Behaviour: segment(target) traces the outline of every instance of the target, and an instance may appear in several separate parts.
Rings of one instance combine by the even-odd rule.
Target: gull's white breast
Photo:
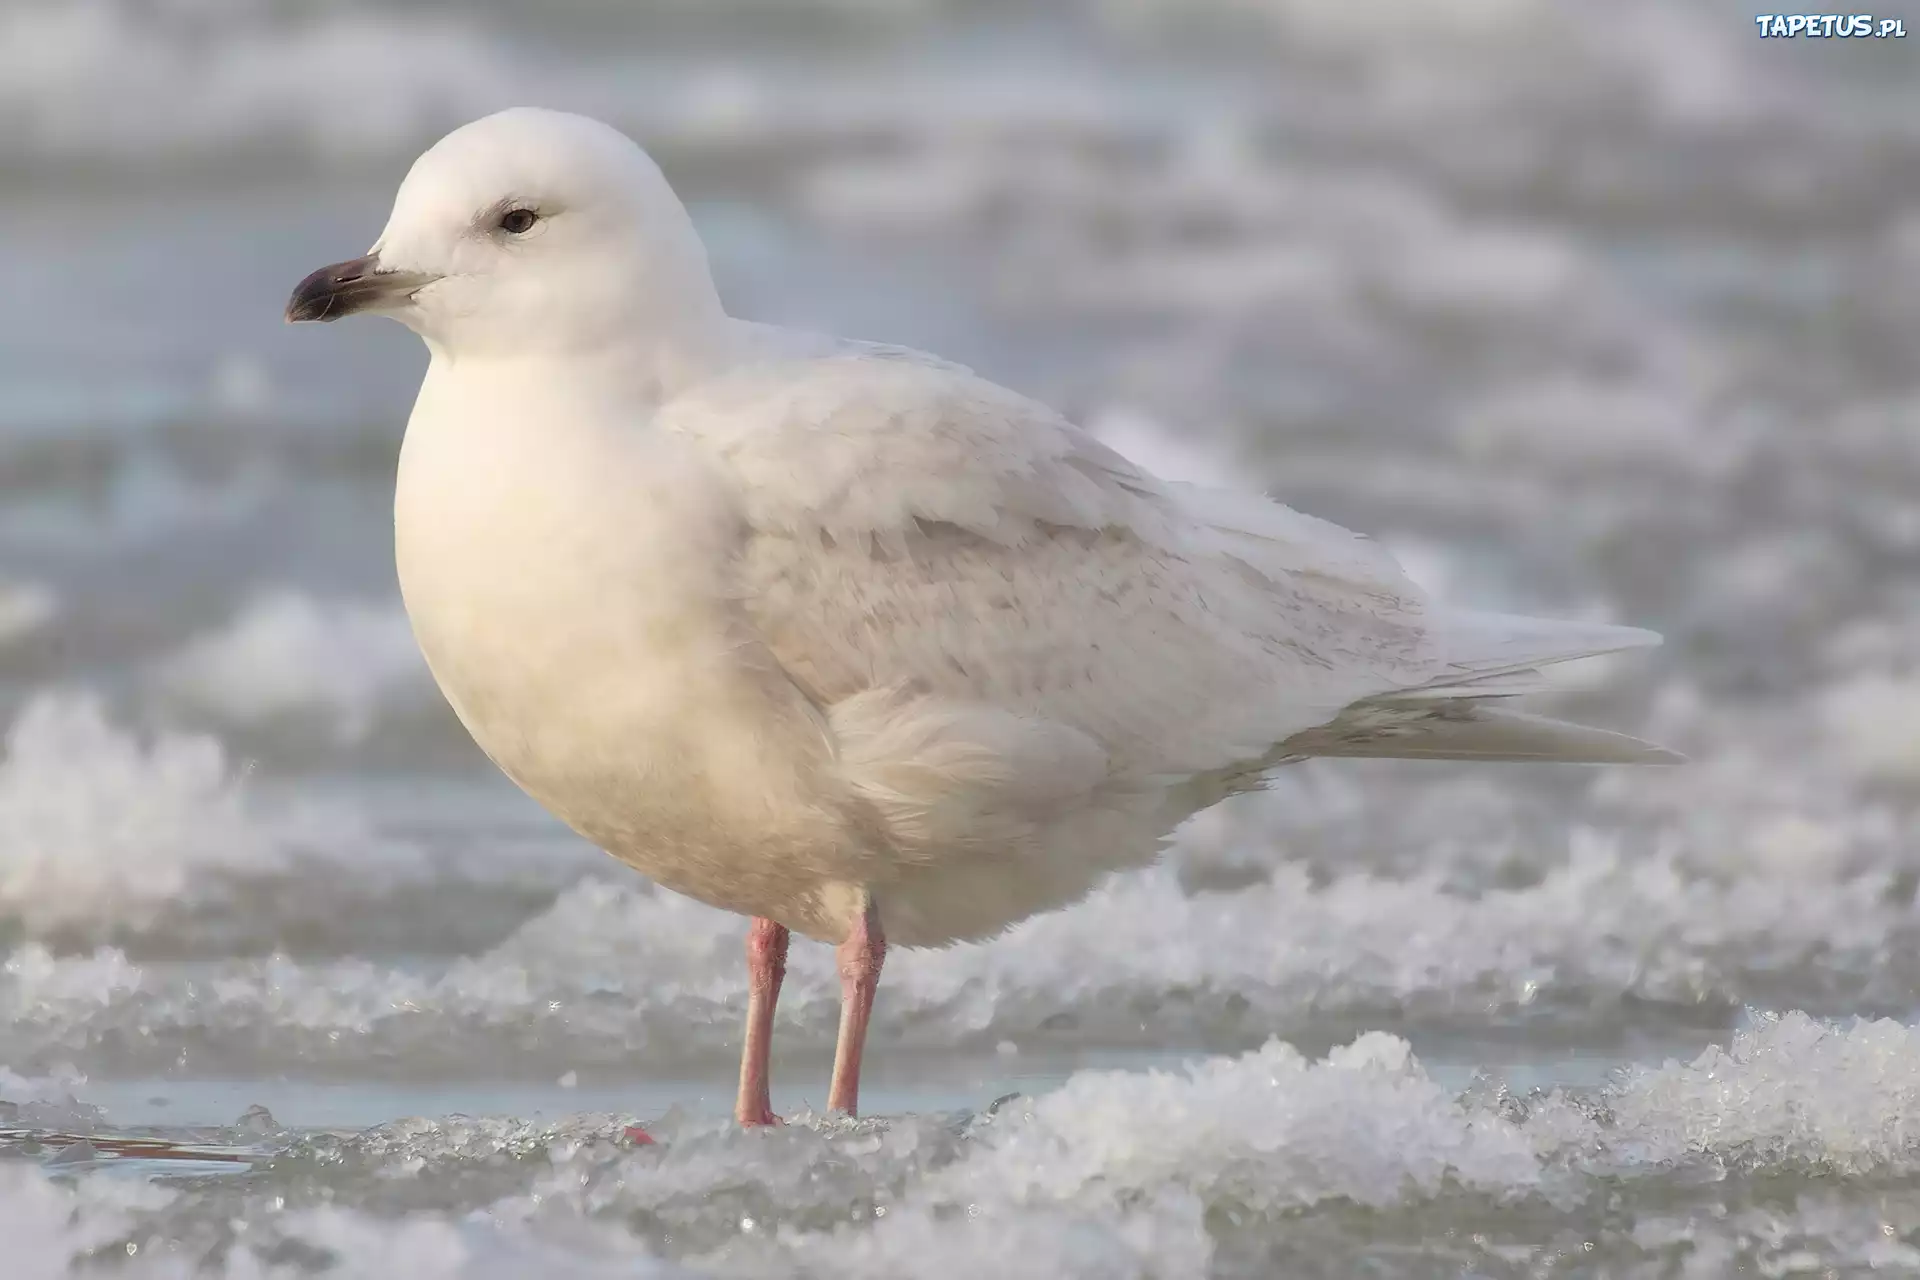
[[[726,909],[771,917],[819,937],[840,937],[873,846],[834,780],[824,725],[742,624],[728,577],[738,537],[738,514],[726,485],[686,443],[559,389],[564,380],[502,371],[443,370],[437,362],[422,388],[401,453],[396,498],[396,553],[401,588],[416,637],[444,694],[483,750],[530,794],[585,836],[664,885]]]

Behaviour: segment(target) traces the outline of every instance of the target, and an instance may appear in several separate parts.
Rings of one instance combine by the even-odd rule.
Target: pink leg
[[[829,1109],[856,1116],[861,1062],[869,1020],[886,949],[877,909],[871,902],[844,941],[836,949],[837,966],[842,979],[843,999],[835,1061],[828,1100]]]
[[[750,992],[735,1117],[742,1126],[764,1126],[779,1123],[771,1110],[768,1064],[774,1012],[784,975],[790,937],[788,929],[766,918],[754,918],[749,930],[746,945]]]

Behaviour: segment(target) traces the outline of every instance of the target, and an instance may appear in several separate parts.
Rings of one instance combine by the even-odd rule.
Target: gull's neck
[[[672,325],[650,326],[621,333],[617,339],[560,349],[534,349],[470,355],[429,340],[429,381],[457,383],[471,393],[490,386],[503,390],[526,385],[589,391],[597,398],[615,398],[635,408],[657,406],[736,363],[741,352],[740,326],[717,308],[709,315],[677,317]]]

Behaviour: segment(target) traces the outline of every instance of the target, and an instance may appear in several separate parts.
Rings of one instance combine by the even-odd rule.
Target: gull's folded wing
[[[748,612],[790,677],[825,707],[870,690],[907,686],[959,705],[984,706],[1080,731],[1103,746],[1116,774],[1139,777],[1202,773],[1261,756],[1286,737],[1328,721],[1358,699],[1419,685],[1442,674],[1419,592],[1370,541],[1252,495],[1210,493],[1159,482],[1043,406],[953,366],[892,348],[852,348],[825,357],[773,362],[716,380],[661,410],[660,426],[698,438],[735,479],[748,532],[738,583]]]

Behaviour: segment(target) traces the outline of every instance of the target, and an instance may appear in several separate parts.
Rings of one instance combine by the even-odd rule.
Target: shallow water
[[[481,6],[30,0],[1,8],[0,273],[31,303],[0,315],[0,1219],[9,1276],[1644,1276],[1920,1272],[1920,384],[1920,104],[1905,47],[1755,40],[1750,14],[1709,0],[1590,7],[1547,0],[1053,0],[1023,7],[910,0]],[[797,946],[776,1032],[777,1133],[737,1134],[726,1121],[743,999],[740,921],[659,893],[558,828],[477,757],[423,674],[391,584],[390,473],[421,351],[391,325],[280,326],[291,282],[371,241],[407,159],[447,126],[519,100],[594,110],[646,140],[694,207],[731,305],[745,315],[927,346],[1055,402],[1163,474],[1246,482],[1382,537],[1425,584],[1470,605],[1655,625],[1664,650],[1587,664],[1543,708],[1646,734],[1694,756],[1685,769],[1645,771],[1315,762],[1194,822],[1164,863],[987,946],[890,956],[872,1045],[868,1121],[820,1120],[838,993],[824,949]]]

